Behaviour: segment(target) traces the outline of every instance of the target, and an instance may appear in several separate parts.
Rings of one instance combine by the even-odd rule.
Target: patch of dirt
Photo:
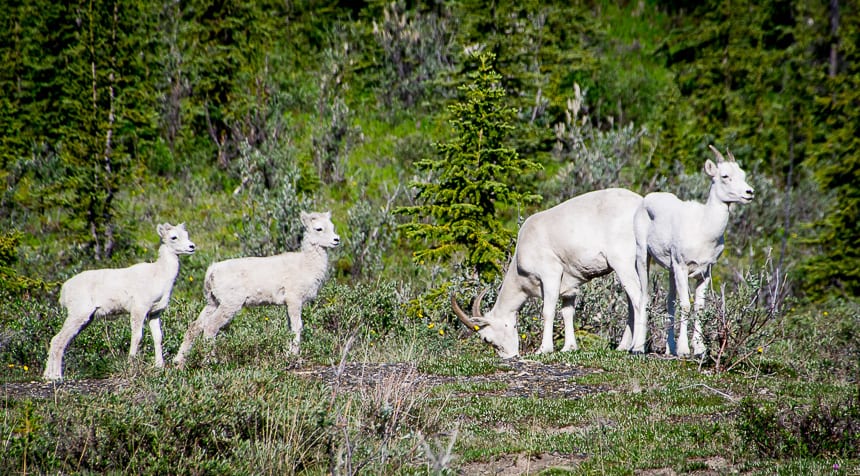
[[[535,474],[551,468],[566,471],[575,471],[578,465],[586,459],[586,455],[564,454],[554,452],[535,455],[517,454],[500,456],[488,461],[473,462],[459,465],[458,470],[459,474],[474,475],[514,476]]]
[[[372,387],[381,382],[402,379],[401,385],[422,385],[431,387],[446,384],[486,384],[501,383],[498,389],[482,390],[458,393],[458,397],[473,396],[527,397],[548,398],[579,398],[587,394],[608,390],[595,386],[576,385],[573,379],[598,371],[561,364],[546,364],[534,361],[521,359],[505,362],[505,368],[491,374],[455,377],[420,373],[414,363],[392,363],[388,364],[346,363],[343,368],[331,367],[315,367],[296,370],[296,374],[320,380],[333,385],[338,385],[341,389],[353,391]]]

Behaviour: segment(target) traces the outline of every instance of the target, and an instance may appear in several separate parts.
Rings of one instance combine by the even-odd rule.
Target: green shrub
[[[396,284],[392,282],[357,283],[351,286],[331,281],[323,287],[314,303],[307,307],[303,343],[314,347],[315,351],[326,355],[339,357],[336,347],[342,341],[354,334],[357,340],[356,344],[367,344],[378,341],[389,334],[402,332],[408,324],[402,318],[403,314]]]
[[[807,458],[827,457],[856,458],[860,457],[860,402],[856,395],[842,400],[829,401],[822,399],[813,404],[805,405],[790,403],[766,403],[747,398],[741,402],[737,422],[737,429],[743,441],[756,451],[758,455],[770,458]]]

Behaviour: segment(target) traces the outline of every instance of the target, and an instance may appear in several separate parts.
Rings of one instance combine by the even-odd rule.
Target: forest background
[[[56,303],[60,282],[85,269],[123,266],[155,258],[157,222],[185,223],[199,252],[184,258],[175,293],[174,330],[165,337],[168,354],[175,350],[184,328],[203,306],[199,288],[208,264],[222,259],[296,249],[301,237],[299,211],[330,210],[345,245],[332,253],[332,271],[316,313],[376,319],[367,329],[384,334],[417,325],[451,341],[464,337],[440,291],[456,291],[466,299],[488,282],[496,286],[513,249],[517,227],[528,215],[588,191],[619,185],[637,192],[670,191],[685,199],[705,200],[709,184],[701,169],[712,145],[735,154],[757,192],[754,203],[733,208],[724,253],[715,270],[715,295],[748,284],[751,276],[767,276],[759,305],[796,310],[818,328],[838,329],[839,355],[827,357],[855,380],[860,323],[856,300],[860,286],[860,30],[860,5],[847,1],[774,0],[762,2],[703,1],[461,2],[97,1],[67,2],[3,0],[0,33],[0,175],[6,186],[0,198],[0,357],[11,381],[37,377],[50,339],[63,317]],[[496,252],[472,257],[468,240],[429,254],[451,236],[405,234],[410,226],[437,224],[441,216],[398,213],[428,204],[421,193],[439,174],[431,165],[457,140],[457,120],[483,120],[456,114],[483,58],[488,61],[504,94],[488,102],[508,111],[498,146],[520,158],[525,169],[508,175],[504,189],[518,192],[492,202],[482,225],[492,226]],[[581,299],[578,324],[611,343],[619,337],[623,301],[613,297],[619,288],[609,279]],[[86,332],[71,345],[70,375],[101,378],[116,370],[117,354],[104,334],[85,339]],[[540,333],[525,330],[522,348],[534,351]],[[376,300],[374,311],[347,306]],[[749,339],[744,345],[759,349],[762,340]],[[735,349],[738,362],[747,349]]]

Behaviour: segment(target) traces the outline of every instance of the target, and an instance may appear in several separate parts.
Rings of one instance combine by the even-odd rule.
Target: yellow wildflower
[[[443,329],[441,329],[438,331],[440,336],[444,336],[445,332]]]
[[[25,372],[29,370],[27,365],[25,365],[24,364],[23,369]]]
[[[435,323],[431,323],[433,322],[429,323],[427,327],[429,328],[427,329],[433,329],[435,327]]]

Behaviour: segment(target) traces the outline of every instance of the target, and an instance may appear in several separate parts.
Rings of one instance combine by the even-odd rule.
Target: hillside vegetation
[[[0,10],[0,176],[7,184],[0,198],[0,376],[3,385],[0,470],[3,474],[115,472],[149,474],[477,474],[509,467],[510,474],[845,473],[860,472],[860,121],[860,5],[844,1],[696,2],[424,2],[126,1],[55,2],[7,0]],[[521,360],[505,362],[453,317],[448,296],[454,291],[464,302],[489,287],[484,306],[492,304],[524,218],[585,192],[609,187],[672,192],[684,199],[706,200],[708,145],[733,152],[757,193],[752,204],[734,206],[703,316],[709,353],[697,359],[664,358],[663,321],[669,274],[652,266],[648,355],[639,357],[615,351],[627,314],[626,298],[612,274],[586,284],[575,308],[580,351],[533,356],[541,340],[540,303],[532,299],[519,314]],[[302,238],[301,211],[330,211],[343,244],[332,252],[329,276],[316,300],[305,307],[301,355],[293,355],[287,310],[277,307],[245,308],[214,342],[198,341],[185,368],[154,369],[151,335],[145,334],[140,356],[128,362],[129,319],[95,320],[73,341],[65,357],[66,384],[39,384],[51,338],[66,319],[58,300],[60,283],[84,270],[156,260],[158,223],[185,223],[198,252],[181,258],[181,270],[163,318],[165,361],[174,356],[188,325],[204,308],[202,285],[207,265],[223,259],[296,250]]]

